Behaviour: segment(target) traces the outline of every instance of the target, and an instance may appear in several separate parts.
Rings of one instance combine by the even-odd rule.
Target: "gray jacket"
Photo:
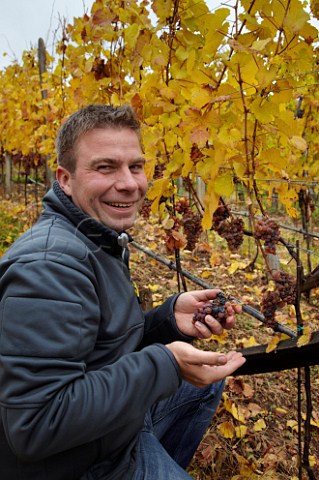
[[[175,340],[191,341],[176,326],[173,309],[176,296],[171,297],[162,305],[144,315],[134,291],[125,257],[126,249],[118,244],[119,235],[82,213],[55,183],[53,189],[44,196],[44,210],[37,224],[20,237],[1,259],[0,268],[0,333],[0,462],[1,480],[76,480],[92,465],[104,460],[109,464],[109,479],[130,478],[129,472],[134,466],[134,447],[147,410],[156,402],[175,393],[181,382],[179,369],[174,357],[164,345]]]

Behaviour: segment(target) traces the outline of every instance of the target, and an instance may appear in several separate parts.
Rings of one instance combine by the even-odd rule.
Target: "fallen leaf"
[[[233,438],[235,435],[235,429],[232,423],[230,422],[224,422],[220,424],[217,426],[218,429],[224,437],[225,438]]]
[[[264,420],[262,419],[260,419],[256,421],[253,428],[254,428],[254,431],[258,432],[264,430],[266,428],[266,424]]]

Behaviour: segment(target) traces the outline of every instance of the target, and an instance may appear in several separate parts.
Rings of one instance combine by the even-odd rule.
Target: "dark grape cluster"
[[[244,223],[242,219],[230,216],[229,209],[225,206],[220,206],[215,210],[213,217],[213,222],[212,229],[216,231],[220,236],[226,240],[228,247],[231,252],[236,252],[242,244],[243,240],[244,228]]]
[[[239,218],[235,218],[231,217],[231,218],[225,221],[221,222],[216,230],[219,235],[226,240],[228,247],[231,252],[236,252],[242,244],[243,240],[244,231],[244,221]]]
[[[192,212],[186,214],[183,218],[182,223],[184,231],[187,241],[186,249],[192,251],[195,249],[197,243],[202,232],[202,227],[201,223],[202,219],[199,214],[195,214]]]
[[[183,215],[189,212],[190,211],[190,207],[189,202],[187,197],[181,197],[183,198],[179,198],[175,205],[175,210],[182,215]]]
[[[178,200],[175,205],[175,211],[181,215],[181,223],[187,242],[186,249],[191,251],[195,248],[200,236],[202,232],[201,220],[201,216],[195,213],[190,206],[187,198],[183,197]]]
[[[151,210],[151,206],[152,202],[149,200],[145,198],[139,212],[143,218],[148,219],[149,219]]]
[[[270,327],[274,327],[275,325],[275,314],[277,310],[282,304],[280,297],[280,295],[275,291],[267,291],[267,292],[263,294],[261,304],[261,311],[264,316],[267,323]]]
[[[274,326],[275,320],[275,316],[276,310],[286,304],[291,305],[295,303],[296,299],[296,283],[295,278],[291,275],[287,273],[280,271],[275,271],[272,276],[275,283],[275,287],[274,291],[268,291],[263,295],[261,303],[261,311],[270,326]]]
[[[256,222],[254,236],[257,239],[264,241],[265,252],[269,254],[276,254],[276,246],[280,237],[279,225],[273,220],[265,217],[263,217]]]
[[[226,205],[221,205],[223,206],[219,206],[215,211],[213,215],[213,224],[212,228],[215,230],[217,230],[220,223],[230,217],[230,214],[228,209]]]
[[[206,303],[196,311],[193,317],[193,324],[197,321],[205,324],[205,319],[206,315],[210,315],[219,321],[227,318],[228,314],[227,310],[231,303],[227,298],[223,292],[219,292],[216,299],[210,301],[210,302]]]
[[[276,290],[280,296],[281,300],[286,303],[290,305],[294,304],[296,300],[296,281],[295,277],[285,272],[277,271],[272,274],[273,279],[276,284]]]

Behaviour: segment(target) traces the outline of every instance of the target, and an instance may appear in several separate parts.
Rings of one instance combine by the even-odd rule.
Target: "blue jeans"
[[[197,388],[183,381],[177,392],[172,396],[155,404],[146,414],[143,429],[139,434],[134,453],[135,461],[134,472],[122,472],[121,477],[119,472],[112,472],[112,462],[107,459],[93,466],[82,475],[80,480],[101,480],[117,478],[128,480],[186,480],[192,479],[185,470],[189,464],[203,436],[210,425],[213,416],[220,401],[224,386],[224,382],[219,382],[202,389]]]
[[[133,480],[186,480],[191,478],[185,470],[189,464],[202,438],[209,426],[219,403],[223,390],[224,382],[220,382],[204,388],[200,390],[184,381],[176,394],[154,405],[146,415],[143,429],[139,435],[136,453],[136,464],[135,471],[131,478]]]

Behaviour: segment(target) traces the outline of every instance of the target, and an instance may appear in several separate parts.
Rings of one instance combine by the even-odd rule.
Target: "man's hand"
[[[182,293],[177,299],[174,309],[175,316],[177,325],[180,331],[186,335],[201,338],[209,338],[212,334],[221,335],[224,329],[230,330],[235,325],[235,315],[241,312],[241,306],[239,305],[227,308],[228,317],[220,322],[208,314],[205,319],[205,323],[197,322],[193,323],[193,317],[195,312],[206,303],[216,298],[217,294],[221,290],[215,289],[206,289],[208,290],[190,291],[192,292]]]
[[[201,388],[205,386],[216,382],[222,380],[232,373],[245,363],[246,360],[240,352],[231,351],[226,354],[204,351],[199,350],[187,343],[177,341],[165,346],[173,353],[173,354],[180,368],[182,378],[195,386]]]

